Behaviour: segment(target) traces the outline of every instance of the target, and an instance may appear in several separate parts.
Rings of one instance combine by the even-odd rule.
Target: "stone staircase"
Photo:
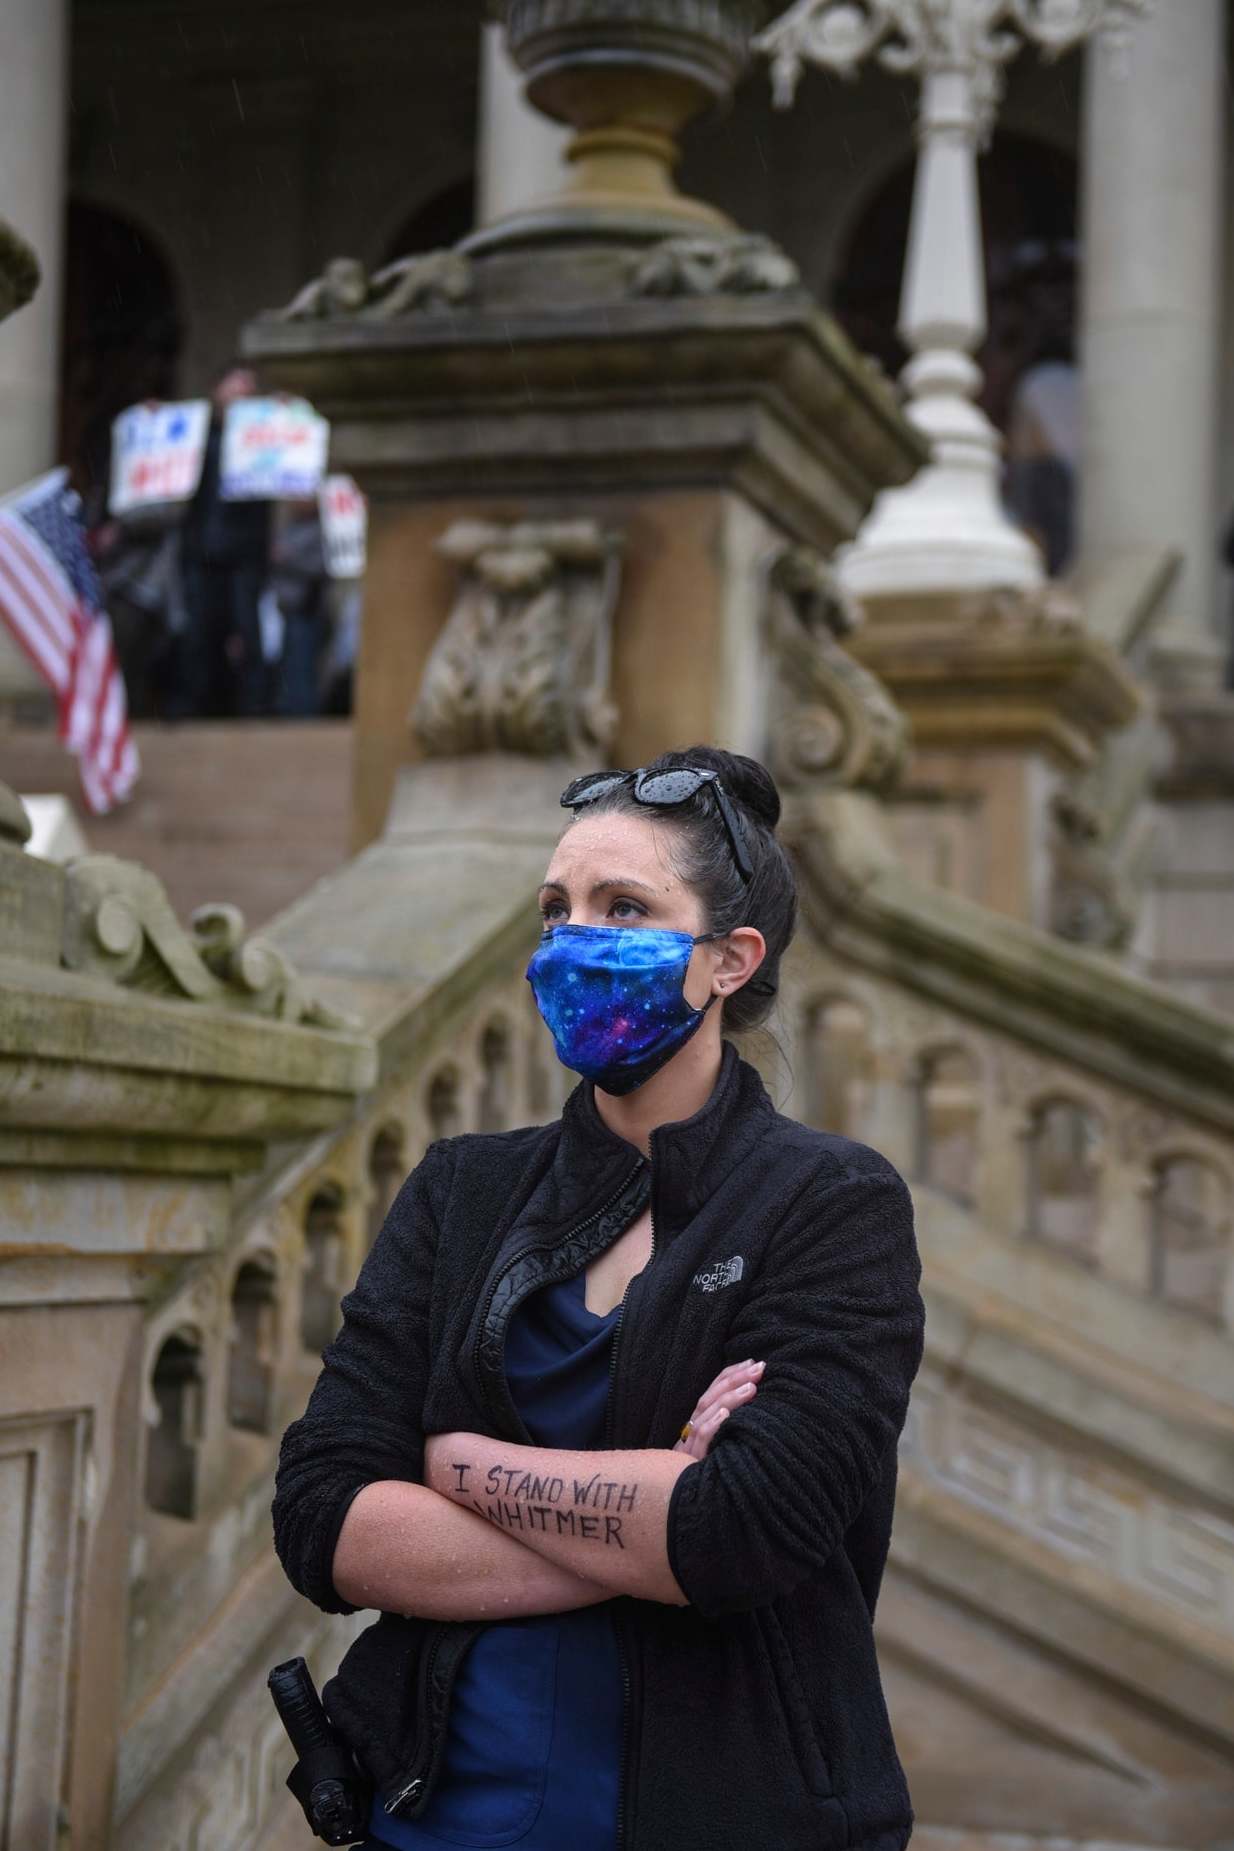
[[[934,1851],[1020,1851],[1027,1846],[1215,1847],[1228,1840],[1234,1791],[1234,1308],[1228,1212],[1234,1180],[1234,1039],[1209,1015],[1089,953],[912,879],[890,849],[874,800],[853,791],[795,798],[785,818],[803,876],[804,917],[772,1044],[750,1047],[787,1111],[875,1143],[909,1176],[917,1205],[927,1307],[927,1351],[903,1442],[895,1541],[877,1626],[888,1697],[925,1844]],[[521,973],[535,930],[533,891],[550,845],[561,766],[494,759],[431,763],[403,773],[387,834],[272,923],[268,935],[326,1002],[359,1017],[378,1047],[378,1084],[336,1129],[276,1151],[242,1192],[225,1245],[194,1262],[145,1320],[145,1379],[155,1381],[169,1335],[193,1329],[210,1411],[196,1445],[197,1504],[189,1515],[145,1511],[134,1556],[127,1707],[115,1821],[126,1851],[286,1851],[305,1838],[280,1789],[289,1758],[263,1686],[267,1666],[297,1651],[327,1675],[358,1622],[326,1620],[289,1591],[271,1555],[266,1517],[279,1432],[301,1409],[317,1368],[305,1307],[346,1289],[398,1183],[433,1136],[551,1116],[566,1083],[529,1008]],[[266,1268],[273,1305],[263,1352],[270,1388],[261,1432],[229,1425],[225,1387],[237,1337],[237,1289],[248,1268]]]

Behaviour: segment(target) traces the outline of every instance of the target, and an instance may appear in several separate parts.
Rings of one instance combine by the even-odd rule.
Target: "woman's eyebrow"
[[[653,898],[657,897],[655,889],[647,884],[631,877],[612,877],[594,883],[590,891],[591,897],[604,892],[619,890],[638,890]],[[549,880],[542,884],[539,890],[541,895],[551,892],[567,895],[568,890],[561,881]]]
[[[595,882],[591,890],[592,896],[608,891],[619,890],[637,890],[656,898],[656,889],[632,877],[616,877]]]

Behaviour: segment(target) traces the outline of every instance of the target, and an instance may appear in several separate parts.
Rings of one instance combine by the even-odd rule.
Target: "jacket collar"
[[[652,1208],[658,1240],[668,1240],[688,1224],[765,1129],[774,1110],[757,1071],[741,1059],[732,1043],[724,1042],[720,1072],[714,1090],[698,1112],[686,1119],[661,1125],[651,1134]],[[596,1107],[592,1083],[584,1080],[569,1097],[563,1110],[558,1162],[572,1178],[604,1176],[605,1187],[621,1164],[629,1164],[635,1148],[608,1127]]]

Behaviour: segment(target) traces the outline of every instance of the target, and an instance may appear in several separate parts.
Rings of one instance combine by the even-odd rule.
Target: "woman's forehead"
[[[683,890],[683,884],[671,860],[671,831],[660,822],[624,813],[612,813],[580,817],[566,828],[550,862],[545,879],[568,888],[588,887],[596,881],[626,875],[666,895]]]

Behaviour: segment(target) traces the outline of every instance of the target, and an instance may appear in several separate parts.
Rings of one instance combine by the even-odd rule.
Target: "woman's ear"
[[[741,988],[755,973],[766,957],[766,944],[763,935],[754,927],[738,927],[716,943],[717,957],[712,984],[713,992],[723,996],[729,995]]]

